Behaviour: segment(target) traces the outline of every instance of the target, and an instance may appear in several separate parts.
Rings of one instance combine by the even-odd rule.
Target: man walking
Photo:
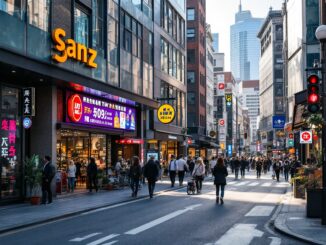
[[[188,166],[186,162],[183,158],[183,155],[180,155],[178,160],[177,161],[177,167],[179,182],[179,186],[183,186],[183,182],[186,170],[187,172],[188,170]]]
[[[177,161],[174,155],[171,155],[171,160],[169,166],[169,174],[171,182],[171,187],[175,187],[174,186],[177,170]]]
[[[144,167],[144,175],[147,179],[148,183],[148,187],[150,198],[153,198],[154,188],[155,190],[155,184],[158,179],[159,171],[159,169],[156,163],[155,164],[154,156],[151,156],[150,159]]]
[[[234,161],[234,164],[235,178],[237,181],[238,177],[240,166],[241,165],[238,157],[236,157]]]
[[[51,163],[51,157],[49,156],[45,156],[44,160],[45,162],[42,173],[42,200],[41,204],[46,204],[47,198],[48,200],[48,204],[52,203],[52,196],[51,183],[53,178],[55,174],[55,169],[54,167]]]

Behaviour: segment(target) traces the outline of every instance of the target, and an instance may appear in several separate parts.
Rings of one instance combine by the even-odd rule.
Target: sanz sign
[[[272,121],[273,119],[273,128],[276,129],[284,129],[285,123],[285,116],[273,116]]]
[[[85,45],[78,43],[77,43],[72,39],[68,39],[64,40],[66,33],[63,29],[59,28],[58,28],[53,31],[52,35],[52,39],[55,44],[54,49],[59,53],[55,53],[52,57],[52,59],[60,63],[62,63],[66,62],[68,58],[76,60],[83,63],[89,67],[92,68],[97,68],[97,63],[96,65],[95,60],[97,56],[97,51],[93,49],[89,48],[88,49]]]

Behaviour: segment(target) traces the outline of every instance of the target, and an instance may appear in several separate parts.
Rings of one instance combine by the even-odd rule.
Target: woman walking
[[[205,172],[205,166],[201,157],[200,157],[198,158],[197,158],[196,162],[192,175],[195,179],[196,184],[197,194],[199,194],[201,193],[202,185],[202,181],[204,180]]]
[[[68,192],[74,192],[75,183],[76,171],[76,167],[73,160],[70,160],[69,163],[67,171],[68,179]]]
[[[130,168],[129,175],[130,179],[130,183],[132,191],[132,197],[137,197],[138,190],[139,186],[140,179],[142,174],[142,170],[140,165],[140,161],[138,157],[139,156],[134,156],[132,160],[132,164]]]
[[[228,176],[228,172],[226,166],[225,166],[223,158],[219,158],[216,165],[213,170],[213,176],[215,177],[214,182],[214,183],[216,186],[216,202],[218,204],[220,200],[222,205],[223,203],[224,205],[223,197],[224,199],[224,191],[226,183],[226,177]],[[221,193],[220,191],[221,189]]]

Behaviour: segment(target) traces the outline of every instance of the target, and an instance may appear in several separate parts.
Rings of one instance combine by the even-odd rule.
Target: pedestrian
[[[187,166],[188,164],[190,174],[193,172],[195,164],[193,157],[190,155],[189,154],[187,161]]]
[[[263,171],[266,176],[269,166],[268,168],[269,164],[269,160],[266,158],[263,162]]]
[[[93,186],[93,184],[96,191],[97,192],[98,192],[97,179],[97,166],[93,157],[90,158],[90,163],[88,164],[87,169],[88,182],[89,192],[92,192]]]
[[[197,194],[199,194],[201,193],[202,185],[202,181],[204,180],[205,174],[205,166],[201,157],[198,157],[196,161],[194,169],[192,175],[195,179],[196,184]]]
[[[209,171],[209,161],[206,156],[203,161],[205,166],[205,176],[207,176]]]
[[[215,166],[217,163],[217,159],[215,156],[211,158],[213,159],[210,160],[210,167],[212,175],[213,175],[213,170]]]
[[[238,178],[239,171],[241,163],[240,162],[238,157],[237,156],[233,162],[235,175],[235,180],[239,179]]]
[[[243,157],[242,156],[240,163],[240,171],[242,180],[244,177],[245,179],[245,171],[247,166],[247,162],[245,158]]]
[[[73,160],[69,160],[69,164],[67,169],[68,181],[68,192],[72,192],[73,194],[75,185],[76,170],[77,172],[76,167]]]
[[[281,161],[278,161],[276,160],[273,165],[273,169],[275,173],[277,181],[279,182],[280,173],[281,169]]]
[[[123,162],[122,157],[119,157],[117,162],[115,166],[115,169],[116,177],[119,178],[122,168],[122,160]]]
[[[150,159],[144,167],[144,175],[147,179],[148,183],[148,187],[150,198],[153,198],[154,188],[155,190],[155,184],[158,178],[159,173],[159,169],[157,165],[154,160],[155,159],[154,156],[151,156]]]
[[[187,172],[188,170],[188,166],[186,162],[183,158],[183,155],[180,155],[178,160],[177,161],[177,169],[179,181],[179,186],[183,186],[183,182],[186,170]]]
[[[226,177],[228,176],[228,172],[226,166],[225,166],[223,158],[218,158],[217,163],[214,167],[213,171],[212,173],[215,178],[214,181],[215,186],[216,184],[216,203],[219,203],[220,200],[222,205],[224,202],[223,197],[224,199],[224,191],[226,183]],[[220,191],[221,189],[221,193]]]
[[[261,175],[263,162],[262,161],[259,157],[257,161],[256,159],[256,165],[257,179],[260,179]]]
[[[46,203],[48,199],[48,204],[52,203],[52,196],[51,183],[55,175],[55,167],[52,165],[50,156],[45,156],[44,161],[44,165],[42,173],[42,200],[41,204],[46,204]]]
[[[174,155],[171,155],[171,160],[169,166],[169,175],[171,182],[171,187],[174,187],[175,181],[176,176],[178,167],[177,168],[177,163],[176,159]]]
[[[289,182],[288,181],[289,178],[290,164],[288,160],[285,160],[284,165],[284,169],[283,167],[284,171],[284,175],[285,181]]]
[[[142,174],[142,169],[140,165],[140,161],[138,156],[134,156],[132,159],[132,162],[130,168],[129,174],[131,190],[132,190],[132,197],[137,197],[138,189],[139,189],[139,185]]]

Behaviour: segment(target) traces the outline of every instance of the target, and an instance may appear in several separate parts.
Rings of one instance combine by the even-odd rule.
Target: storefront
[[[21,105],[21,96],[22,90],[2,84],[0,84],[1,88],[0,87],[1,113],[1,148],[0,171],[1,175],[0,184],[1,188],[0,197],[0,201],[4,201],[19,198],[22,194],[23,181],[22,180],[22,172],[23,168],[22,159],[22,137],[21,114],[20,103]]]

